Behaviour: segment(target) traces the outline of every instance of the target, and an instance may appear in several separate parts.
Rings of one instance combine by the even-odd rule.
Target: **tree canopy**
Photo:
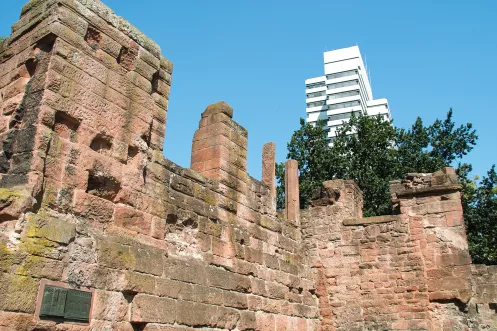
[[[463,204],[464,212],[464,216],[471,255],[474,263],[497,264],[497,175],[494,164],[477,186],[473,181],[471,186],[462,193],[465,200]]]
[[[438,119],[426,127],[419,116],[409,129],[395,128],[393,124],[378,116],[353,116],[339,129],[331,147],[329,147],[324,122],[319,122],[314,126],[301,119],[299,129],[295,131],[288,145],[287,159],[296,159],[299,164],[300,208],[306,208],[310,201],[313,192],[324,181],[335,178],[354,179],[364,193],[364,216],[371,216],[391,214],[392,210],[389,189],[389,181],[404,178],[407,173],[418,172],[435,172],[446,166],[455,167],[463,188],[463,205],[468,231],[468,236],[474,260],[487,263],[497,263],[496,184],[497,176],[493,167],[479,184],[469,177],[471,165],[462,162],[464,156],[468,154],[476,144],[478,136],[470,123],[457,126],[453,119],[453,112],[451,108],[442,121]],[[279,183],[277,204],[279,208],[284,208],[284,162],[277,165],[277,178]]]

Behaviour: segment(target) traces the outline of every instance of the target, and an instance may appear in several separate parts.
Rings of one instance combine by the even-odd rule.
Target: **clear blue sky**
[[[450,106],[454,108],[456,123],[472,122],[480,137],[477,146],[465,160],[474,164],[474,174],[484,174],[497,159],[497,106],[495,102],[497,95],[497,19],[497,0],[464,1],[460,0],[375,1],[231,0],[194,1],[184,0],[104,0],[117,14],[123,16],[161,46],[164,55],[174,63],[174,68],[164,152],[169,159],[185,167],[190,163],[191,141],[202,112],[208,104],[221,100],[227,101],[234,109],[234,119],[249,130],[249,173],[260,179],[262,144],[273,140],[277,145],[277,158],[280,162],[286,158],[286,145],[293,131],[299,127],[299,117],[305,117],[304,79],[323,74],[322,52],[358,44],[366,60],[371,76],[374,97],[388,97],[395,125],[407,128],[419,115],[427,124],[444,117]],[[11,26],[17,19],[24,0],[7,0],[0,5],[0,35],[8,34]]]

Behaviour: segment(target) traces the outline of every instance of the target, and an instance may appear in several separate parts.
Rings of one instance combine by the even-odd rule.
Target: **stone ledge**
[[[414,195],[429,193],[458,191],[462,188],[460,184],[453,184],[451,185],[445,185],[425,187],[414,188],[408,189],[404,188],[395,190],[395,194],[397,198],[402,197],[406,197]]]
[[[398,215],[382,215],[384,216],[379,216],[362,218],[358,218],[346,219],[343,221],[343,225],[348,226],[364,225],[375,224],[386,223],[400,220],[400,216]]]

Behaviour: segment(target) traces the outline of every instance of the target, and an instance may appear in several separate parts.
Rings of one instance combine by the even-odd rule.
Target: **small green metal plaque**
[[[64,313],[67,294],[67,289],[60,288],[51,286],[46,286],[44,291],[42,303],[40,311],[40,316],[45,317],[64,317]]]
[[[91,302],[92,293],[74,290],[68,290],[64,318],[67,319],[81,321],[89,321]]]
[[[44,291],[39,316],[42,317],[63,318],[69,320],[84,322],[88,322],[90,313],[92,293],[88,292],[62,288],[53,286],[46,285]]]

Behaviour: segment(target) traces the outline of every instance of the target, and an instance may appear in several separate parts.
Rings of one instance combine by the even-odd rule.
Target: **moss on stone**
[[[136,259],[130,250],[128,246],[122,245],[118,243],[104,241],[104,242],[99,243],[99,253],[98,255],[99,263],[112,268],[133,269],[136,265]]]
[[[29,277],[5,273],[0,273],[0,293],[3,293],[0,297],[0,310],[15,311],[20,312],[33,313],[35,309],[35,305],[38,283],[36,279]]]
[[[13,198],[19,198],[25,195],[25,193],[21,190],[17,190],[9,188],[0,188],[0,201],[6,201]]]
[[[13,263],[13,255],[11,251],[4,245],[0,245],[0,271],[9,271]]]
[[[59,259],[60,253],[55,243],[44,238],[29,238],[25,237],[20,243],[18,247],[19,247],[19,251],[22,252],[33,255],[47,257],[55,259]]]
[[[28,237],[44,238],[50,241],[67,244],[75,237],[76,231],[76,225],[47,215],[32,214],[28,214],[27,217],[28,222],[26,226],[25,235]]]

